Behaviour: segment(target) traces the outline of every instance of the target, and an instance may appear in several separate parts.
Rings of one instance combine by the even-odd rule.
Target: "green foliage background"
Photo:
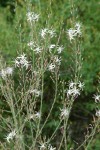
[[[99,76],[100,78],[100,52],[99,48],[100,34],[100,27],[99,23],[100,17],[100,1],[98,0],[73,0],[78,13],[78,19],[81,23],[82,21],[83,29],[83,68],[82,70],[83,80],[85,83],[85,87],[84,91],[79,99],[75,102],[70,119],[71,124],[72,138],[72,139],[76,139],[79,140],[89,123],[91,123],[92,119],[92,115],[95,114],[95,108],[96,106],[92,97],[96,92],[97,86],[99,89],[98,78]],[[0,53],[1,55],[7,63],[8,64],[12,64],[12,62],[16,56],[16,53],[19,48],[19,30],[17,30],[20,23],[24,22],[25,13],[25,9],[24,0],[0,0]],[[52,10],[49,9],[48,4],[49,4],[49,0],[45,1],[46,0],[31,0],[35,8],[35,6],[37,6],[39,1],[40,1],[43,14],[42,15],[43,20],[42,24],[46,23],[44,22],[45,19],[48,12],[49,11],[52,11],[53,16],[54,16],[50,23],[53,24],[58,31],[61,24],[60,24],[59,20],[63,20],[63,27],[65,30],[69,26],[70,12],[70,8],[69,1],[63,0],[55,0],[53,1]],[[91,146],[88,150],[99,150],[100,148],[99,137],[100,139],[99,135],[96,135]],[[51,123],[49,123],[47,127],[53,128],[55,124],[53,118],[51,118]],[[63,53],[63,59],[65,60],[68,58],[67,51]],[[62,72],[63,76],[67,81],[68,79],[67,74]],[[68,42],[66,38],[62,38],[62,41],[64,44],[66,39],[66,46]],[[64,63],[62,67],[62,69],[66,67]],[[3,105],[0,101],[0,107],[4,106]],[[18,5],[16,11],[15,8],[16,4]],[[48,11],[46,12],[45,11],[48,6]],[[46,107],[48,106],[44,106],[44,112]],[[58,102],[58,108],[60,104]],[[1,135],[0,135],[1,138],[3,136]],[[25,23],[24,26],[25,28]],[[57,115],[56,113],[55,116]]]

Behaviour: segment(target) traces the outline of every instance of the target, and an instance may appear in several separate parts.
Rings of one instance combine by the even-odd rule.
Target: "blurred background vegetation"
[[[74,140],[78,142],[81,142],[84,133],[89,124],[91,124],[93,120],[93,114],[95,114],[95,111],[96,105],[93,99],[93,94],[95,94],[97,90],[100,86],[98,82],[98,78],[100,77],[100,52],[99,48],[100,34],[99,29],[100,31],[100,23],[99,25],[100,17],[100,1],[98,0],[73,0],[76,8],[77,8],[78,18],[79,21],[82,22],[83,28],[83,43],[82,47],[83,51],[83,60],[82,79],[85,83],[85,88],[83,93],[82,94],[75,103],[70,117],[70,132],[72,140]],[[19,34],[20,32],[18,28],[19,24],[22,23],[24,24],[24,19],[26,11],[25,4],[24,0],[0,0],[0,53],[3,58],[6,62],[7,64],[11,65],[16,55],[17,50],[19,50]],[[49,0],[31,0],[31,2],[37,13],[40,8],[38,7],[37,6],[39,2],[40,1],[40,5],[43,13],[42,14],[43,21],[42,24],[43,24],[45,19],[48,12],[48,11],[52,11],[53,16],[54,16],[50,23],[58,30],[59,30],[61,23],[60,25],[59,19],[64,21],[63,22],[63,28],[67,30],[68,25],[69,27],[70,12],[70,8],[69,1],[63,0],[53,0],[52,3],[52,10],[49,10]],[[93,142],[90,147],[89,150],[100,150],[100,145],[99,140],[100,136],[97,134],[94,139]],[[53,116],[51,119],[51,123],[48,124],[47,129],[48,131],[48,127],[52,129],[55,123],[54,124]],[[67,49],[63,54],[63,58],[65,61],[68,57],[67,52]],[[71,78],[67,77],[67,73],[62,72],[63,76],[61,76],[67,80]],[[69,42],[65,38],[62,38],[62,43],[66,43],[65,48],[68,43]],[[1,99],[0,102],[0,107],[5,107],[2,101]],[[63,64],[62,68],[66,68],[68,62],[64,64]],[[59,101],[58,104],[58,108],[60,104],[60,102]],[[2,96],[0,96],[1,98],[2,100]],[[58,114],[54,114],[55,116]],[[0,137],[2,137],[1,133]],[[47,10],[47,12],[44,11]],[[23,32],[25,31],[20,31]]]

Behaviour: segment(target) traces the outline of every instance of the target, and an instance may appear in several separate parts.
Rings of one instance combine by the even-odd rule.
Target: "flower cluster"
[[[42,143],[40,147],[39,145],[40,149],[41,150],[46,150],[44,149],[51,150],[56,150],[56,147],[54,147],[50,144],[49,143],[48,147],[46,143]]]
[[[37,22],[39,19],[39,14],[37,14],[33,12],[28,12],[27,15],[27,21],[31,22],[29,23],[33,22]]]
[[[10,132],[6,137],[7,142],[11,143],[10,142],[10,140],[12,140],[16,135],[15,129],[14,131]]]
[[[42,50],[42,48],[38,46],[33,50],[36,54],[37,54],[41,52]]]
[[[81,27],[80,23],[76,23],[74,28],[70,28],[67,32],[70,40],[71,42],[75,37],[80,36],[81,36],[82,32],[81,34]]]
[[[30,41],[27,45],[29,46],[31,50],[32,50],[37,54],[41,52],[42,50],[42,48],[35,43],[36,42]]]
[[[77,83],[71,81],[69,84],[69,88],[67,92],[67,97],[72,96],[75,98],[79,95],[80,95],[80,91],[83,90],[84,85],[85,84],[80,82],[80,81]]]
[[[29,61],[28,63],[27,58],[24,53],[23,55],[22,53],[22,55],[16,58],[15,61],[15,67],[22,67],[20,68],[26,67],[27,70],[29,66]]]
[[[46,35],[47,35],[51,36],[49,37],[52,38],[56,35],[55,30],[46,28],[45,28],[41,30],[40,34],[43,39],[47,38],[46,37]]]
[[[56,55],[51,58],[53,61],[53,62],[49,64],[48,69],[49,71],[53,72],[56,67],[60,66],[61,62],[61,57],[59,57]]]
[[[57,53],[60,54],[61,54],[62,50],[63,52],[64,47],[61,45],[62,46],[57,45],[57,46],[54,44],[53,44],[49,45],[48,49],[49,47],[49,52],[52,53],[52,50],[55,49],[56,49]]]
[[[0,76],[4,79],[6,79],[6,77],[12,75],[13,71],[13,68],[11,67],[7,67],[6,69],[2,69],[0,73]]]

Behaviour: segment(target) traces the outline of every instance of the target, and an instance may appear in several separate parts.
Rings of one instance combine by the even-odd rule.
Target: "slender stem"
[[[85,149],[87,150],[87,149],[93,138],[94,135],[99,124],[99,123],[100,120],[98,120],[97,124],[95,125],[95,127],[92,132],[85,140],[76,150],[80,150],[81,147],[84,146],[84,144],[88,141],[88,139],[90,139],[90,141],[86,147]],[[91,139],[90,139],[91,138]]]
[[[55,97],[52,105],[48,115],[39,133],[39,135],[42,131],[48,120],[48,119],[50,116],[55,103],[57,98],[57,94],[58,84],[57,79],[58,77],[56,72],[56,80],[55,93]]]
[[[60,120],[60,121],[54,132],[50,138],[49,137],[49,142],[53,139],[55,134],[59,128],[62,122],[62,120]]]

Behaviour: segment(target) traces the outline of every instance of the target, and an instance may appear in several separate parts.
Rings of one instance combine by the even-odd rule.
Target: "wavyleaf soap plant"
[[[28,150],[63,150],[61,149],[67,150],[70,146],[68,144],[72,143],[74,145],[72,141],[69,143],[69,137],[68,133],[69,121],[70,114],[73,107],[74,103],[81,94],[84,89],[84,82],[81,81],[82,55],[81,47],[82,25],[77,20],[77,18],[74,18],[74,9],[71,10],[72,17],[70,22],[72,27],[65,30],[64,31],[61,25],[58,32],[50,21],[54,16],[52,16],[52,11],[48,14],[48,18],[45,18],[45,23],[41,23],[42,21],[42,16],[41,5],[39,1],[39,7],[36,12],[31,2],[26,0],[25,7],[26,5],[25,23],[27,30],[19,33],[19,47],[18,54],[13,61],[13,65],[1,69],[0,74],[2,81],[0,85],[1,87],[2,94],[9,109],[9,114],[7,118],[2,117],[2,121],[4,122],[6,127],[5,131],[7,131],[3,142],[0,142],[1,149]],[[61,78],[60,69],[63,61],[63,57],[62,53],[65,52],[67,53],[67,47],[61,42],[62,36],[61,35],[62,30],[64,32],[64,36],[69,42],[69,46],[72,52],[73,69],[72,76],[71,80],[66,84],[65,80]],[[48,123],[50,125],[51,119],[55,120],[55,127],[49,132]],[[19,28],[21,29],[24,28],[24,23],[22,23]],[[50,1],[50,10],[52,10],[52,1]],[[95,95],[95,100],[99,100],[99,96]],[[17,73],[17,84],[14,77]],[[57,104],[59,100],[61,102],[59,108]],[[84,145],[85,142],[76,149],[78,149]],[[95,115],[100,115],[99,110]],[[75,148],[71,145],[70,148]],[[49,92],[51,95],[47,96]],[[49,80],[50,82],[50,87],[49,84]]]

